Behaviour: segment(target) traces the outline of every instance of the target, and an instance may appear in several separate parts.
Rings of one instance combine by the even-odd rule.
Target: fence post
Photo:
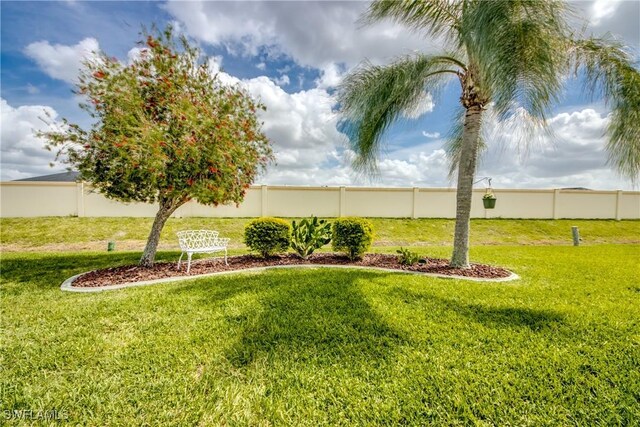
[[[617,190],[616,195],[616,204],[615,215],[615,219],[619,221],[621,220],[621,208],[622,190]]]
[[[76,212],[78,217],[84,217],[85,215],[84,196],[84,183],[82,182],[77,182],[76,185]]]
[[[552,217],[554,219],[558,219],[558,208],[557,208],[560,191],[559,189],[554,189],[553,198]]]
[[[341,186],[339,191],[339,217],[343,217],[345,216],[346,208],[346,190],[345,186]]]
[[[267,209],[268,199],[267,201],[268,193],[267,186],[265,185],[261,185],[261,216],[263,217],[267,216]]]
[[[412,204],[413,202],[412,209],[412,214],[411,218],[416,220],[417,216],[417,200],[419,192],[419,188],[417,187],[413,187]]]

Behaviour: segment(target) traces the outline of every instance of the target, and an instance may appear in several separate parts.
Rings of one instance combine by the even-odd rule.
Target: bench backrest
[[[209,230],[189,230],[185,231],[181,231],[177,233],[180,247],[182,250],[207,248],[216,246],[219,233],[217,231]]]

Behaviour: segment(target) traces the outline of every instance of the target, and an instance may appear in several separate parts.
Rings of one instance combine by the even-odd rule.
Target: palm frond
[[[486,125],[483,130],[483,136],[491,145],[503,151],[508,150],[515,150],[519,156],[521,161],[525,161],[531,150],[540,149],[548,143],[562,139],[562,136],[556,134],[551,126],[548,126],[547,122],[530,114],[529,111],[522,107],[516,108],[510,116],[502,119],[491,105],[485,113],[484,118]]]
[[[510,150],[515,148],[521,160],[526,159],[532,148],[541,147],[548,141],[556,140],[558,136],[554,134],[553,129],[537,118],[530,115],[525,108],[517,108],[512,115],[506,118],[501,118],[491,103],[482,115],[481,129],[479,134],[478,167],[481,163],[484,155],[490,147],[494,150]],[[464,108],[459,107],[454,115],[455,119],[448,133],[444,146],[449,162],[448,178],[453,181],[456,175],[462,147],[462,136],[464,129],[464,118],[465,112]]]
[[[544,119],[552,104],[558,100],[567,68],[567,37],[570,33],[567,23],[568,10],[563,3],[558,1],[520,0],[494,0],[471,2],[465,7],[462,19],[462,38],[468,52],[470,62],[478,67],[482,85],[488,97],[493,101],[496,112],[503,118],[512,115],[517,108],[525,108],[531,116]]]
[[[406,25],[413,30],[425,32],[427,35],[449,39],[455,38],[460,23],[461,9],[461,2],[453,2],[449,0],[432,0],[428,1],[412,0],[377,0],[370,5],[368,10],[360,22],[369,23],[387,18]]]
[[[584,70],[586,77],[585,90],[592,95],[601,95],[612,110],[608,127],[609,140],[606,146],[608,154],[608,163],[616,168],[621,175],[636,183],[640,177],[640,71],[634,67],[632,56],[615,40],[599,38],[591,38],[583,40],[573,40],[576,72]]]
[[[361,172],[375,172],[376,160],[381,148],[382,137],[388,127],[404,113],[415,109],[424,98],[425,92],[437,93],[438,88],[451,76],[458,76],[458,65],[448,57],[417,55],[403,57],[390,65],[377,66],[367,62],[363,63],[346,77],[338,88],[337,99],[342,113],[341,129],[349,138],[353,149],[357,156],[353,166]]]

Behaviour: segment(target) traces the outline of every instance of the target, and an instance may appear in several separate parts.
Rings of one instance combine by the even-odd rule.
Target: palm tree
[[[469,268],[469,233],[472,189],[478,156],[484,145],[481,136],[483,119],[489,106],[501,123],[517,116],[519,124],[523,119],[545,130],[546,115],[557,100],[568,77],[582,76],[586,81],[585,90],[604,99],[612,110],[608,131],[608,162],[623,175],[636,182],[640,169],[640,76],[627,49],[613,39],[582,38],[573,31],[568,22],[573,13],[564,2],[553,0],[379,0],[372,3],[362,20],[366,23],[389,18],[442,43],[444,50],[440,55],[415,54],[401,57],[389,65],[379,66],[364,62],[346,76],[337,91],[345,130],[357,155],[354,166],[366,171],[374,170],[385,130],[402,114],[418,107],[428,93],[438,96],[438,90],[452,80],[461,83],[460,115],[456,118],[447,148],[453,171],[457,171],[457,203],[453,253],[450,264],[454,267]]]

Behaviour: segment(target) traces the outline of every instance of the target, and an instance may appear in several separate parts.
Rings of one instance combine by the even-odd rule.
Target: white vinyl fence
[[[242,205],[211,207],[192,202],[185,204],[174,213],[175,217],[257,217],[262,216],[301,217],[313,215],[324,217],[350,216],[424,218],[455,218],[455,188],[385,188],[339,187],[255,186],[249,189]],[[555,190],[536,190],[514,189],[494,190],[497,200],[496,209],[484,210],[482,200],[484,189],[475,190],[472,205],[472,218],[532,218],[547,219],[570,218],[601,219],[640,219],[640,192],[620,191]],[[21,181],[0,183],[0,216],[5,217],[74,216],[85,217],[154,217],[158,206],[139,203],[125,204],[107,199],[83,183]]]

